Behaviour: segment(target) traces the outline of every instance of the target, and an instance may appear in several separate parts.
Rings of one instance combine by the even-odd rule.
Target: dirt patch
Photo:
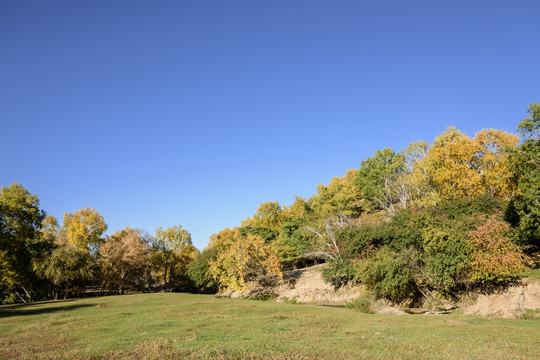
[[[337,289],[323,280],[321,271],[326,266],[323,264],[307,268],[293,271],[288,274],[288,282],[277,287],[276,292],[278,295],[278,301],[294,300],[299,303],[311,303],[319,305],[342,306],[354,299],[361,297],[365,292],[362,286],[347,286]]]
[[[286,283],[277,287],[275,291],[278,295],[277,302],[288,302],[293,301],[300,303],[313,304],[327,306],[344,306],[349,302],[365,295],[365,288],[362,286],[345,286],[337,289],[332,285],[325,282],[322,276],[322,271],[326,265],[322,264],[289,272],[286,277]],[[371,310],[379,314],[405,314],[400,310],[382,302],[377,302],[372,304]]]
[[[512,317],[520,313],[520,308],[531,309],[540,309],[540,280],[532,279],[524,279],[522,285],[510,287],[507,291],[499,294],[481,295],[476,295],[463,301],[459,305],[462,310],[463,314],[471,314],[489,316]]]

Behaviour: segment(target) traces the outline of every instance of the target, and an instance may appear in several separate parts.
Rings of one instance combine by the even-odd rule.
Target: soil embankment
[[[323,280],[321,271],[326,265],[323,264],[288,272],[285,283],[278,286],[275,291],[278,296],[277,301],[307,303],[329,306],[344,306],[348,302],[364,295],[365,289],[361,286],[347,286],[337,289]],[[458,304],[463,314],[506,317],[513,317],[519,314],[521,309],[540,309],[540,280],[524,279],[521,285],[511,287],[502,292],[487,295],[479,294],[473,294]],[[373,303],[372,310],[377,313],[403,314],[404,312],[397,308],[388,306],[381,302]]]
[[[290,301],[327,306],[345,306],[348,302],[361,297],[365,294],[365,290],[363,286],[346,286],[336,289],[332,285],[325,282],[321,272],[326,265],[323,264],[288,272],[286,277],[287,282],[277,287],[275,291],[278,296],[277,301],[285,302]],[[372,310],[377,313],[384,314],[405,314],[401,310],[379,303],[372,304]]]
[[[521,285],[510,287],[504,292],[486,295],[481,294],[477,294],[459,304],[463,314],[471,314],[489,316],[512,317],[521,313],[521,309],[540,309],[540,280],[528,279],[523,279]]]

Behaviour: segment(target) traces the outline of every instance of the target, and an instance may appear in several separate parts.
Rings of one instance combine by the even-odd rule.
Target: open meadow
[[[263,359],[534,359],[540,358],[540,321],[508,319],[458,315],[378,315],[362,314],[350,309],[223,298],[213,296],[172,293],[160,293],[65,300],[36,303],[0,306],[0,359],[164,359],[187,358],[219,359],[240,358]]]

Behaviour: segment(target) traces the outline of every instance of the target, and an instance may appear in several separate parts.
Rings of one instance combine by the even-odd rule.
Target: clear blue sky
[[[327,183],[384,146],[399,150],[418,138],[430,141],[451,124],[471,135],[488,126],[514,132],[529,103],[540,100],[540,0],[527,1],[263,1],[12,1],[0,2],[0,186],[18,182],[40,197],[42,208],[61,219],[64,213],[87,207],[95,208],[105,217],[110,233],[127,226],[148,230],[180,224],[192,233],[195,246],[204,248],[210,234],[235,225],[254,213],[261,201],[276,201],[290,205],[296,196],[311,197],[319,183]]]

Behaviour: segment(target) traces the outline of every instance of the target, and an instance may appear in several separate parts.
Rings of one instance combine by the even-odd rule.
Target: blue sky
[[[243,1],[50,1],[3,1],[0,5],[0,185],[18,182],[39,196],[42,208],[58,217],[85,207],[95,208],[105,217],[110,233],[128,226],[148,230],[180,224],[191,232],[196,246],[204,249],[210,234],[235,226],[254,213],[261,202],[274,201],[290,205],[296,196],[310,197],[319,183],[326,184],[383,147],[402,148],[415,139],[430,141],[451,124],[470,135],[489,126],[514,132],[529,103],[540,101],[540,46],[539,1]]]

